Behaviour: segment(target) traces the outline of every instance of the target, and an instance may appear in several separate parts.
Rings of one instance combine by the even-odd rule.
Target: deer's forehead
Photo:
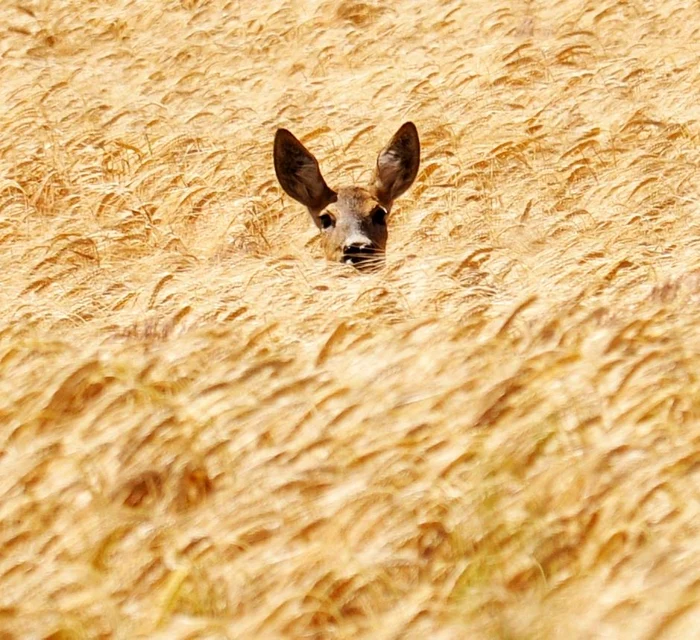
[[[376,205],[377,201],[373,198],[369,191],[360,187],[344,187],[337,190],[337,201],[334,206],[341,212],[349,214],[362,215],[368,215]]]

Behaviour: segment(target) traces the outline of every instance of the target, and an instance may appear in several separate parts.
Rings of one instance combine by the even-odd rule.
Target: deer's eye
[[[371,218],[374,224],[381,225],[386,225],[387,210],[378,204],[371,212]]]
[[[329,213],[325,213],[319,216],[319,220],[321,224],[322,229],[327,229],[335,226],[335,220]]]

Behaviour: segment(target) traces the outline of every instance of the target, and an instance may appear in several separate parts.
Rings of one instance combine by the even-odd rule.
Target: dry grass
[[[0,429],[0,637],[5,638],[146,638],[695,638],[700,620],[700,204],[699,183],[700,5],[694,0],[478,1],[183,0],[166,2],[17,0],[0,7]],[[417,182],[392,215],[387,269],[374,275],[323,261],[308,214],[282,194],[273,176],[271,145],[276,126],[288,126],[316,153],[332,183],[366,180],[378,149],[407,118],[415,121],[423,139],[423,163]]]

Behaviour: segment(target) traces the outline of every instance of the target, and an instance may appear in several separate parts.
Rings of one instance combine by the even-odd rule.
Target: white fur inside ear
[[[392,202],[409,188],[415,179],[420,162],[420,143],[415,125],[406,122],[396,133],[388,144],[380,153],[377,159],[374,190],[378,199],[385,207],[390,207]]]
[[[387,150],[381,154],[378,160],[379,177],[384,183],[393,182],[397,177],[402,165],[400,156],[394,150]]]

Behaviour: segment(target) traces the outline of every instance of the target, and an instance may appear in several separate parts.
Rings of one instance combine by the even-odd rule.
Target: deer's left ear
[[[393,201],[406,191],[412,184],[416,177],[420,163],[420,143],[417,130],[413,122],[407,122],[400,127],[389,143],[378,155],[373,188],[377,199],[387,210],[391,208]]]
[[[276,175],[281,186],[287,194],[308,208],[314,217],[330,203],[337,199],[336,193],[328,187],[322,176],[317,160],[292,133],[285,129],[278,129],[275,136],[273,156]]]

